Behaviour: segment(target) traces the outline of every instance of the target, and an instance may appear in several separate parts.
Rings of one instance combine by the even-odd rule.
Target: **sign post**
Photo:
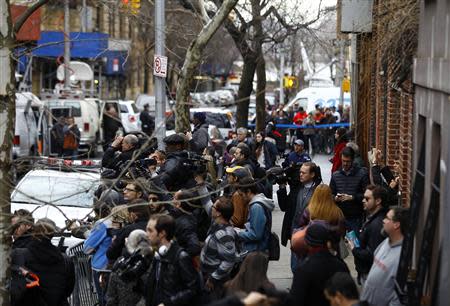
[[[155,54],[154,59],[155,93],[155,132],[158,143],[158,149],[164,149],[164,145],[163,141],[166,132],[165,121],[166,95],[165,90],[167,71],[167,58],[165,55],[165,0],[155,0]]]

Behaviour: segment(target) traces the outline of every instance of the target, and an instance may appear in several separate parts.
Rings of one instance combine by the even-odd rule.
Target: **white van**
[[[38,152],[38,138],[39,134],[37,126],[37,120],[40,118],[35,116],[33,109],[39,110],[44,104],[31,92],[18,92],[16,95],[16,106],[15,127],[15,131],[13,143],[13,158],[29,156],[35,156]]]
[[[80,131],[80,137],[79,152],[91,152],[95,154],[97,140],[99,136],[99,118],[98,107],[95,101],[82,99],[76,99],[72,98],[68,99],[60,98],[45,100],[46,106],[48,107],[51,118],[50,117],[49,122],[55,123],[58,117],[62,116],[66,117],[69,116],[73,116]]]
[[[333,106],[338,107],[340,98],[340,87],[309,87],[300,91],[293,100],[290,101],[284,108],[285,111],[287,111],[289,107],[295,105],[293,104],[298,104],[299,107],[303,107],[306,112],[309,113],[315,110],[315,105],[319,104],[322,107],[331,107]],[[344,93],[344,107],[350,106],[351,102],[350,93]]]

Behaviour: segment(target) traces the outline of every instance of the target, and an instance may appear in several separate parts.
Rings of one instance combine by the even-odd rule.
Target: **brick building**
[[[353,123],[355,130],[356,141],[360,148],[363,158],[367,158],[365,153],[373,147],[380,149],[385,156],[385,163],[398,172],[401,179],[400,184],[401,188],[403,205],[409,205],[412,175],[412,167],[414,92],[412,81],[412,64],[417,48],[417,34],[419,10],[416,1],[408,0],[385,1],[375,0],[364,1],[365,7],[354,8],[361,16],[362,29],[341,29],[347,32],[352,32],[352,63],[351,67]],[[342,19],[348,19],[349,5],[354,5],[359,1],[341,0],[344,7]]]

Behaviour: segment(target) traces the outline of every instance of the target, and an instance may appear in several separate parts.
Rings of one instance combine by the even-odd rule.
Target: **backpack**
[[[270,211],[265,207],[261,205],[263,207],[266,217],[267,221],[266,222],[266,231],[269,233],[268,248],[269,261],[278,261],[280,258],[280,241],[279,237],[276,233],[271,231],[272,223],[272,219]]]

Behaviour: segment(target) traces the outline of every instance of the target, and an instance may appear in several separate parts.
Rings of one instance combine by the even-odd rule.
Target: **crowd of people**
[[[92,277],[100,305],[315,305],[401,305],[394,283],[403,238],[408,229],[408,210],[397,205],[398,178],[382,162],[381,151],[376,151],[367,168],[357,158],[357,145],[348,141],[348,131],[342,128],[331,130],[336,139],[331,180],[328,185],[323,182],[321,170],[306,151],[305,135],[296,139],[290,153],[282,160],[269,123],[265,132],[257,132],[253,137],[246,128],[239,128],[233,141],[222,152],[211,146],[204,117],[200,112],[195,118],[193,133],[171,135],[164,139],[165,151],[142,144],[135,135],[117,136],[105,151],[102,160],[101,184],[95,194],[95,223],[81,227],[69,227],[73,234],[84,239],[83,249],[91,258]],[[34,221],[30,212],[20,211],[13,216],[13,246],[12,261],[14,273],[11,292],[13,305],[66,305],[76,281],[73,264],[50,239],[59,231],[51,220]],[[267,276],[269,260],[277,260],[280,255],[278,235],[272,232],[273,211],[277,205],[284,213],[280,243],[291,250],[292,287],[287,291],[278,290]],[[358,276],[355,283],[344,259],[352,251]],[[273,185],[277,185],[277,200],[273,200]],[[32,286],[33,274],[40,280]],[[357,285],[361,286],[361,297]]]

